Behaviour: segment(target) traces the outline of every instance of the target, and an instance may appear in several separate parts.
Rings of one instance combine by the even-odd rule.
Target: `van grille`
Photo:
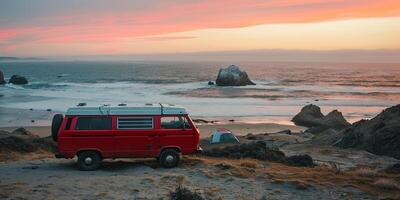
[[[117,119],[118,129],[153,129],[153,118],[149,117],[143,118],[136,118],[138,117],[133,118],[129,118],[123,117],[125,118],[119,118]]]

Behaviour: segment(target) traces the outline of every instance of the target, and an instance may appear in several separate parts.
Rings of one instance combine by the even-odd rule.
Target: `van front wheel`
[[[83,171],[90,171],[95,170],[99,168],[101,164],[101,157],[99,154],[99,153],[92,151],[83,151],[85,152],[81,152],[78,156],[78,160],[77,164],[79,169]]]
[[[161,165],[165,168],[170,168],[175,167],[178,165],[180,158],[180,153],[175,150],[171,149],[167,149],[167,150],[162,151],[161,155],[160,153],[159,161]]]

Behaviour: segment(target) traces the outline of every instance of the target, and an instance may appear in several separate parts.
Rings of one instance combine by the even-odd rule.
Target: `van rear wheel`
[[[78,160],[77,164],[79,169],[83,171],[92,171],[97,169],[100,167],[102,159],[99,153],[92,151],[85,151],[78,154]]]
[[[178,164],[180,159],[180,155],[178,151],[171,149],[167,149],[163,151],[162,151],[161,155],[160,153],[159,161],[161,165],[165,168],[169,168],[176,167]]]

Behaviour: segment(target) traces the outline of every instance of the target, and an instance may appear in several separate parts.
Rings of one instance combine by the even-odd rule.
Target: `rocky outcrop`
[[[322,113],[320,107],[311,104],[302,108],[301,110],[292,120],[296,125],[308,127],[310,128],[309,131],[313,133],[317,132],[321,132],[327,129],[332,128],[338,130],[344,129],[350,125],[350,123],[346,121],[341,112],[334,110],[329,113],[325,116]]]
[[[10,78],[9,83],[11,83],[17,85],[19,85],[28,84],[28,80],[24,77],[19,75],[14,75]]]
[[[335,146],[346,148],[353,148],[362,149],[375,154],[380,155],[385,155],[400,159],[400,104],[386,109],[371,120],[361,120],[355,123],[350,127],[343,131],[343,136],[340,140],[335,143]]]
[[[313,144],[323,146],[330,146],[334,144],[340,139],[344,136],[343,135],[342,131],[338,130],[340,131],[330,128],[320,132],[314,136],[310,142]]]
[[[256,85],[250,79],[245,71],[241,71],[238,66],[232,65],[230,65],[230,66],[224,69],[220,69],[216,80],[216,85],[221,86],[239,86],[252,85]]]
[[[51,137],[44,137],[44,138],[34,135],[25,129],[23,128],[19,128],[10,133],[6,131],[0,131],[0,152],[12,152],[27,153],[36,151],[40,150],[50,152],[55,152],[57,146],[55,142],[53,141]],[[0,155],[0,162],[3,159]]]
[[[226,146],[222,148],[214,148],[203,151],[204,155],[215,157],[224,157],[240,159],[241,158],[251,158],[260,160],[277,161],[283,161],[285,158],[285,154],[277,149],[269,149],[264,141],[258,141],[256,142],[247,143],[236,145]]]
[[[0,69],[0,84],[5,84],[6,82],[4,79],[4,75],[2,71]]]

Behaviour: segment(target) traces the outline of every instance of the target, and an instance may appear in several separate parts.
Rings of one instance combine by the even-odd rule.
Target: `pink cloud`
[[[60,15],[44,16],[29,23],[29,19],[27,19],[28,24],[16,24],[2,28],[0,24],[0,41],[5,41],[0,47],[0,52],[12,48],[16,51],[26,45],[37,44],[91,43],[106,43],[115,42],[128,37],[141,37],[210,28],[230,28],[272,23],[285,23],[316,22],[330,20],[371,17],[400,16],[400,2],[390,0],[372,1],[356,0],[352,1],[334,0],[311,0],[306,2],[298,0],[266,1],[262,0],[258,1],[227,0],[215,1],[208,1],[171,1],[167,4],[146,7],[142,9],[123,8],[116,10],[79,10],[66,13],[60,11]],[[191,39],[189,38],[163,38],[155,36],[150,38],[162,40],[181,39]],[[33,39],[17,42],[12,39],[21,37],[30,37]]]

